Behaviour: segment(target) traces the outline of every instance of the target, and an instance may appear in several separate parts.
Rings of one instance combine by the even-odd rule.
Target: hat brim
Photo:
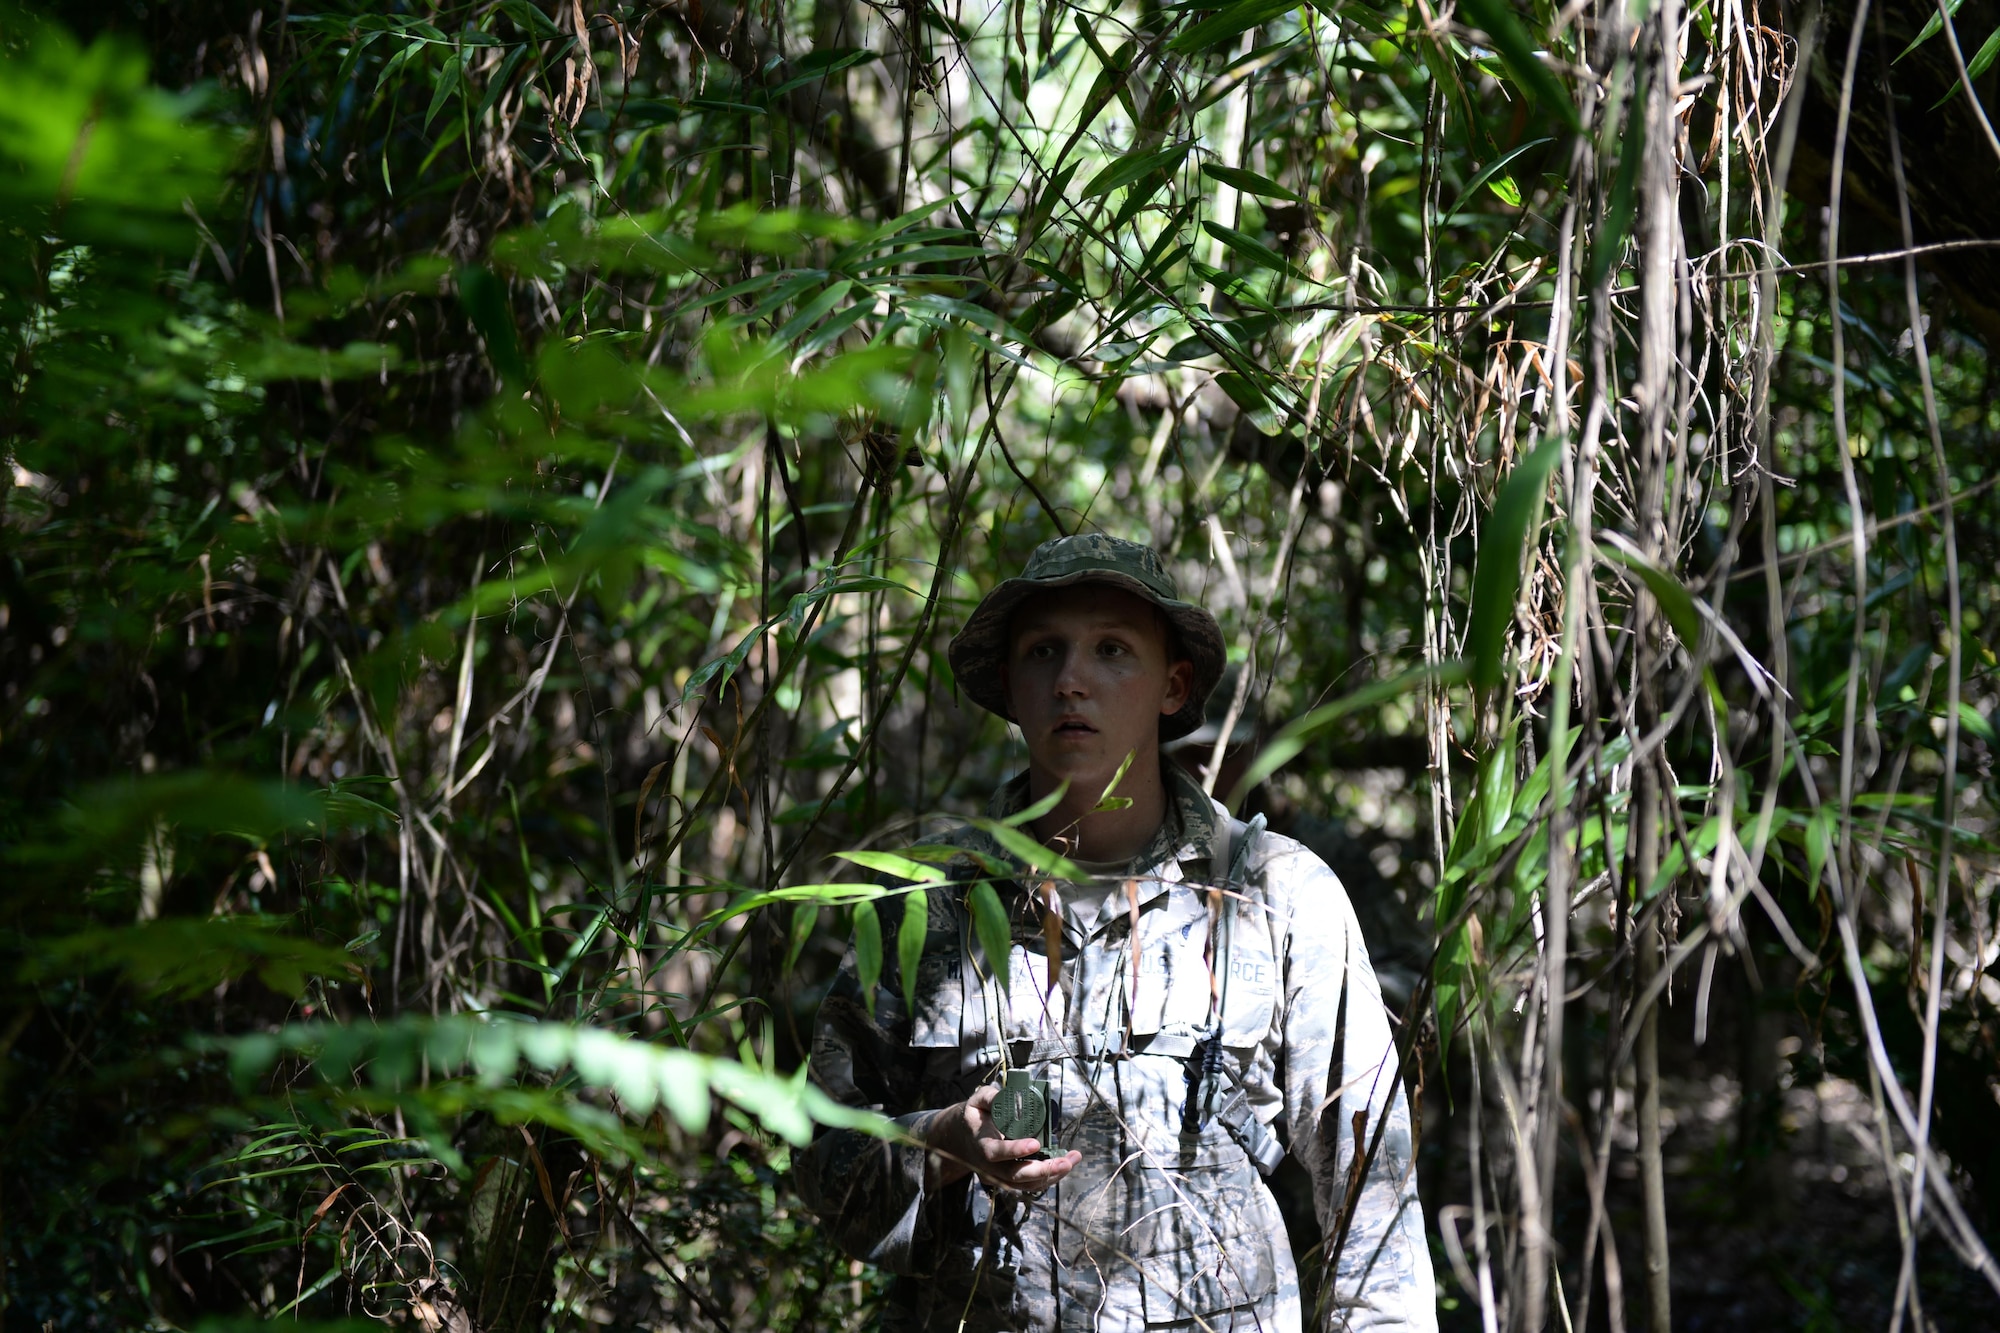
[[[1162,741],[1176,740],[1203,725],[1206,703],[1226,666],[1226,647],[1216,620],[1201,606],[1162,597],[1137,578],[1100,568],[1051,579],[1012,578],[995,587],[978,605],[949,646],[947,655],[961,691],[977,705],[1011,721],[1000,669],[1008,653],[1008,621],[1021,603],[1037,593],[1087,583],[1099,583],[1125,590],[1160,609],[1174,629],[1183,653],[1193,665],[1193,686],[1189,699],[1178,712],[1161,717],[1159,735]]]

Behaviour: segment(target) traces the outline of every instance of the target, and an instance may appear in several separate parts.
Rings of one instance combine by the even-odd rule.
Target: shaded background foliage
[[[1289,758],[1240,797],[1327,856],[1355,893],[1408,1041],[1446,1322],[1468,1328],[1663,1319],[1643,1256],[1670,1231],[1681,1324],[1828,1328],[1923,1315],[1943,1329],[1989,1324],[1995,1293],[1972,1269],[2000,1182],[1991,839],[1996,393],[1989,367],[2000,157],[1977,108],[1994,102],[1995,12],[1974,0],[1923,42],[1924,7],[1297,7],[549,4],[152,4],[6,13],[0,28],[0,331],[8,359],[0,516],[0,833],[5,852],[4,1255],[8,1328],[217,1327],[282,1315],[489,1329],[585,1324],[807,1329],[865,1322],[876,1278],[821,1241],[787,1192],[787,1152],[829,1108],[795,1082],[815,1001],[875,887],[833,852],[900,846],[936,817],[975,810],[1021,747],[955,693],[941,646],[976,595],[1054,532],[1096,527],[1157,542],[1231,634],[1243,717]],[[1884,1072],[1919,1100],[1963,1224],[1910,1203],[1922,1149],[1883,1104]],[[1837,317],[1819,271],[1831,235],[1844,253],[1965,245],[1844,269]],[[1646,53],[1666,42],[1680,91],[1649,136]],[[1650,1027],[1634,997],[1660,960],[1680,969]],[[1665,1147],[1646,1138],[1646,1082],[1664,1097]],[[1566,956],[1542,909],[1568,892]],[[1548,801],[1551,747],[1580,765]]]

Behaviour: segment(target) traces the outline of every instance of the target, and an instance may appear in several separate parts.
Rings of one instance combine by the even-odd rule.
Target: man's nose
[[[1083,697],[1088,691],[1083,665],[1083,654],[1076,646],[1070,645],[1063,649],[1053,684],[1055,693],[1062,697]]]

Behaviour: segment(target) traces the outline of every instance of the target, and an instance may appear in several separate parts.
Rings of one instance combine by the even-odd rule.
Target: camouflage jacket
[[[1291,839],[1268,833],[1253,842],[1238,895],[1210,914],[1227,867],[1209,864],[1223,810],[1169,765],[1169,817],[1132,869],[1131,887],[1101,905],[1065,905],[1059,975],[1051,987],[1041,908],[1018,883],[996,883],[1014,926],[1004,994],[971,925],[965,882],[982,874],[971,857],[953,864],[954,882],[926,887],[929,922],[911,1010],[894,957],[886,957],[871,1019],[850,951],[817,1019],[810,1066],[815,1082],[842,1103],[880,1110],[916,1136],[930,1116],[1014,1067],[1050,1081],[1052,1151],[1081,1150],[1084,1160],[1065,1180],[1037,1197],[989,1189],[973,1177],[927,1192],[922,1148],[827,1130],[796,1160],[797,1187],[843,1249],[895,1274],[883,1329],[1101,1333],[1164,1324],[1291,1333],[1302,1325],[1294,1263],[1274,1201],[1236,1133],[1213,1114],[1188,1134],[1189,1060],[1219,1018],[1222,1093],[1241,1092],[1309,1173],[1333,1279],[1312,1324],[1326,1329],[1435,1329],[1434,1285],[1414,1176],[1410,1125],[1388,1021],[1348,897],[1330,869]],[[1006,858],[984,833],[966,827],[944,841],[991,858]],[[1024,808],[1025,774],[995,793],[994,817]],[[895,941],[903,897],[881,901],[883,939]],[[1213,980],[1204,949],[1225,960]]]

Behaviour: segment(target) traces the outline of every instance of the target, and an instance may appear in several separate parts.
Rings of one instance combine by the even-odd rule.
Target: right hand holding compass
[[[929,1121],[922,1136],[931,1153],[927,1188],[939,1188],[975,1172],[989,1186],[1030,1193],[1041,1191],[1069,1174],[1083,1159],[1076,1150],[1045,1158],[1035,1156],[1044,1146],[1034,1137],[1010,1139],[1003,1135],[992,1110],[1001,1087],[988,1084],[965,1101],[944,1109]]]

